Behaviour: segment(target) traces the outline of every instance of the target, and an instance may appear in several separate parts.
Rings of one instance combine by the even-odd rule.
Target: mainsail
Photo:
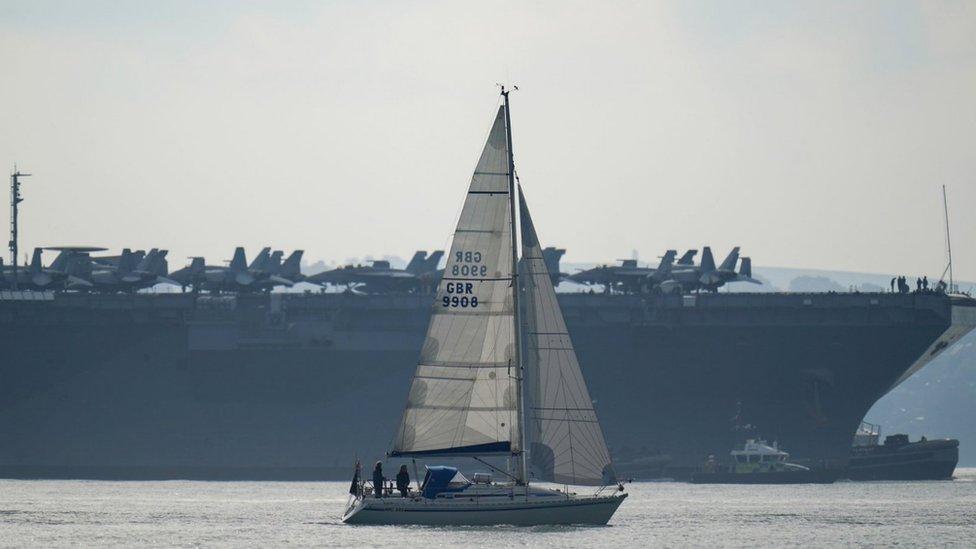
[[[515,349],[512,230],[509,178],[510,162],[505,109],[503,104],[499,109],[469,187],[433,307],[433,312],[400,427],[394,441],[392,455],[518,453],[520,438],[517,405],[517,370]]]
[[[572,485],[607,485],[616,482],[611,465],[610,456],[571,341],[521,188],[519,188],[520,222],[522,237],[522,255],[520,277],[525,314],[522,319],[525,330],[523,341],[526,378],[525,414],[530,464],[536,479]]]

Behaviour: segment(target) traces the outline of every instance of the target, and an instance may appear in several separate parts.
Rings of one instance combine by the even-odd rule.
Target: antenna
[[[952,256],[949,219],[947,203],[947,197],[946,186],[943,184],[942,189],[944,208],[946,238],[946,242],[948,255],[948,264],[943,273],[943,278],[947,270],[949,277],[949,293],[954,292],[954,282],[953,275]]]
[[[11,175],[11,209],[10,232],[10,239],[8,244],[11,255],[12,271],[12,286],[13,290],[18,290],[18,264],[17,260],[18,244],[18,204],[24,200],[20,193],[20,177],[30,177],[32,174],[20,172],[14,164],[14,171]]]

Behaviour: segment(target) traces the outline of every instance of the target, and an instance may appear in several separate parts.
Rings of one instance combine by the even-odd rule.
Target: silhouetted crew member
[[[374,468],[373,473],[373,481],[374,491],[375,497],[380,498],[382,497],[383,488],[383,484],[385,480],[383,476],[382,465],[382,461],[377,461]]]
[[[890,282],[891,290],[892,294],[893,292],[894,294],[895,290],[896,277],[893,277]]]
[[[923,277],[922,282],[922,286],[923,290],[927,291],[929,287],[929,283],[926,274],[926,276]]]
[[[921,292],[922,288],[922,280],[919,278],[917,278],[916,281],[916,290],[917,292]]]
[[[402,464],[396,477],[396,486],[398,490],[404,498],[408,497],[409,490],[410,478],[406,465]]]

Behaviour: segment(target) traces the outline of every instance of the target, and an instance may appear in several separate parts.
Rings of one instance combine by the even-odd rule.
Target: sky
[[[831,1],[531,2],[62,2],[5,0],[0,6],[0,165],[28,170],[21,213],[21,249],[62,244],[169,248],[171,269],[199,254],[215,265],[231,257],[235,245],[306,250],[306,258],[336,261],[446,247],[493,116],[500,82],[519,85],[511,100],[516,164],[543,244],[568,248],[567,262],[610,261],[635,255],[651,263],[667,249],[712,247],[720,257],[735,244],[758,265],[936,276],[946,264],[941,185],[948,190],[956,278],[976,280],[976,51],[976,2]]]

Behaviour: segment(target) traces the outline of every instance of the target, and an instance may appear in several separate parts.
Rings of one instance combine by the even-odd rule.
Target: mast
[[[948,255],[948,265],[947,267],[949,275],[949,293],[953,293],[954,289],[952,259],[951,243],[947,202],[946,186],[942,185],[944,208],[944,214],[946,226],[946,240]]]
[[[510,91],[501,86],[501,93],[504,99],[508,156],[509,197],[511,217],[513,310],[514,333],[515,338],[514,357],[516,369],[516,389],[517,397],[516,402],[519,430],[519,452],[516,457],[517,463],[517,483],[528,485],[527,463],[525,458],[526,446],[523,383],[524,375],[521,357],[521,332],[518,273],[518,248],[515,198],[516,194],[509,96]]]
[[[20,193],[20,177],[28,177],[32,174],[22,173],[14,166],[14,171],[11,175],[11,208],[10,231],[9,249],[11,253],[12,275],[12,289],[18,290],[18,261],[17,257],[18,251],[18,204],[24,200]]]

